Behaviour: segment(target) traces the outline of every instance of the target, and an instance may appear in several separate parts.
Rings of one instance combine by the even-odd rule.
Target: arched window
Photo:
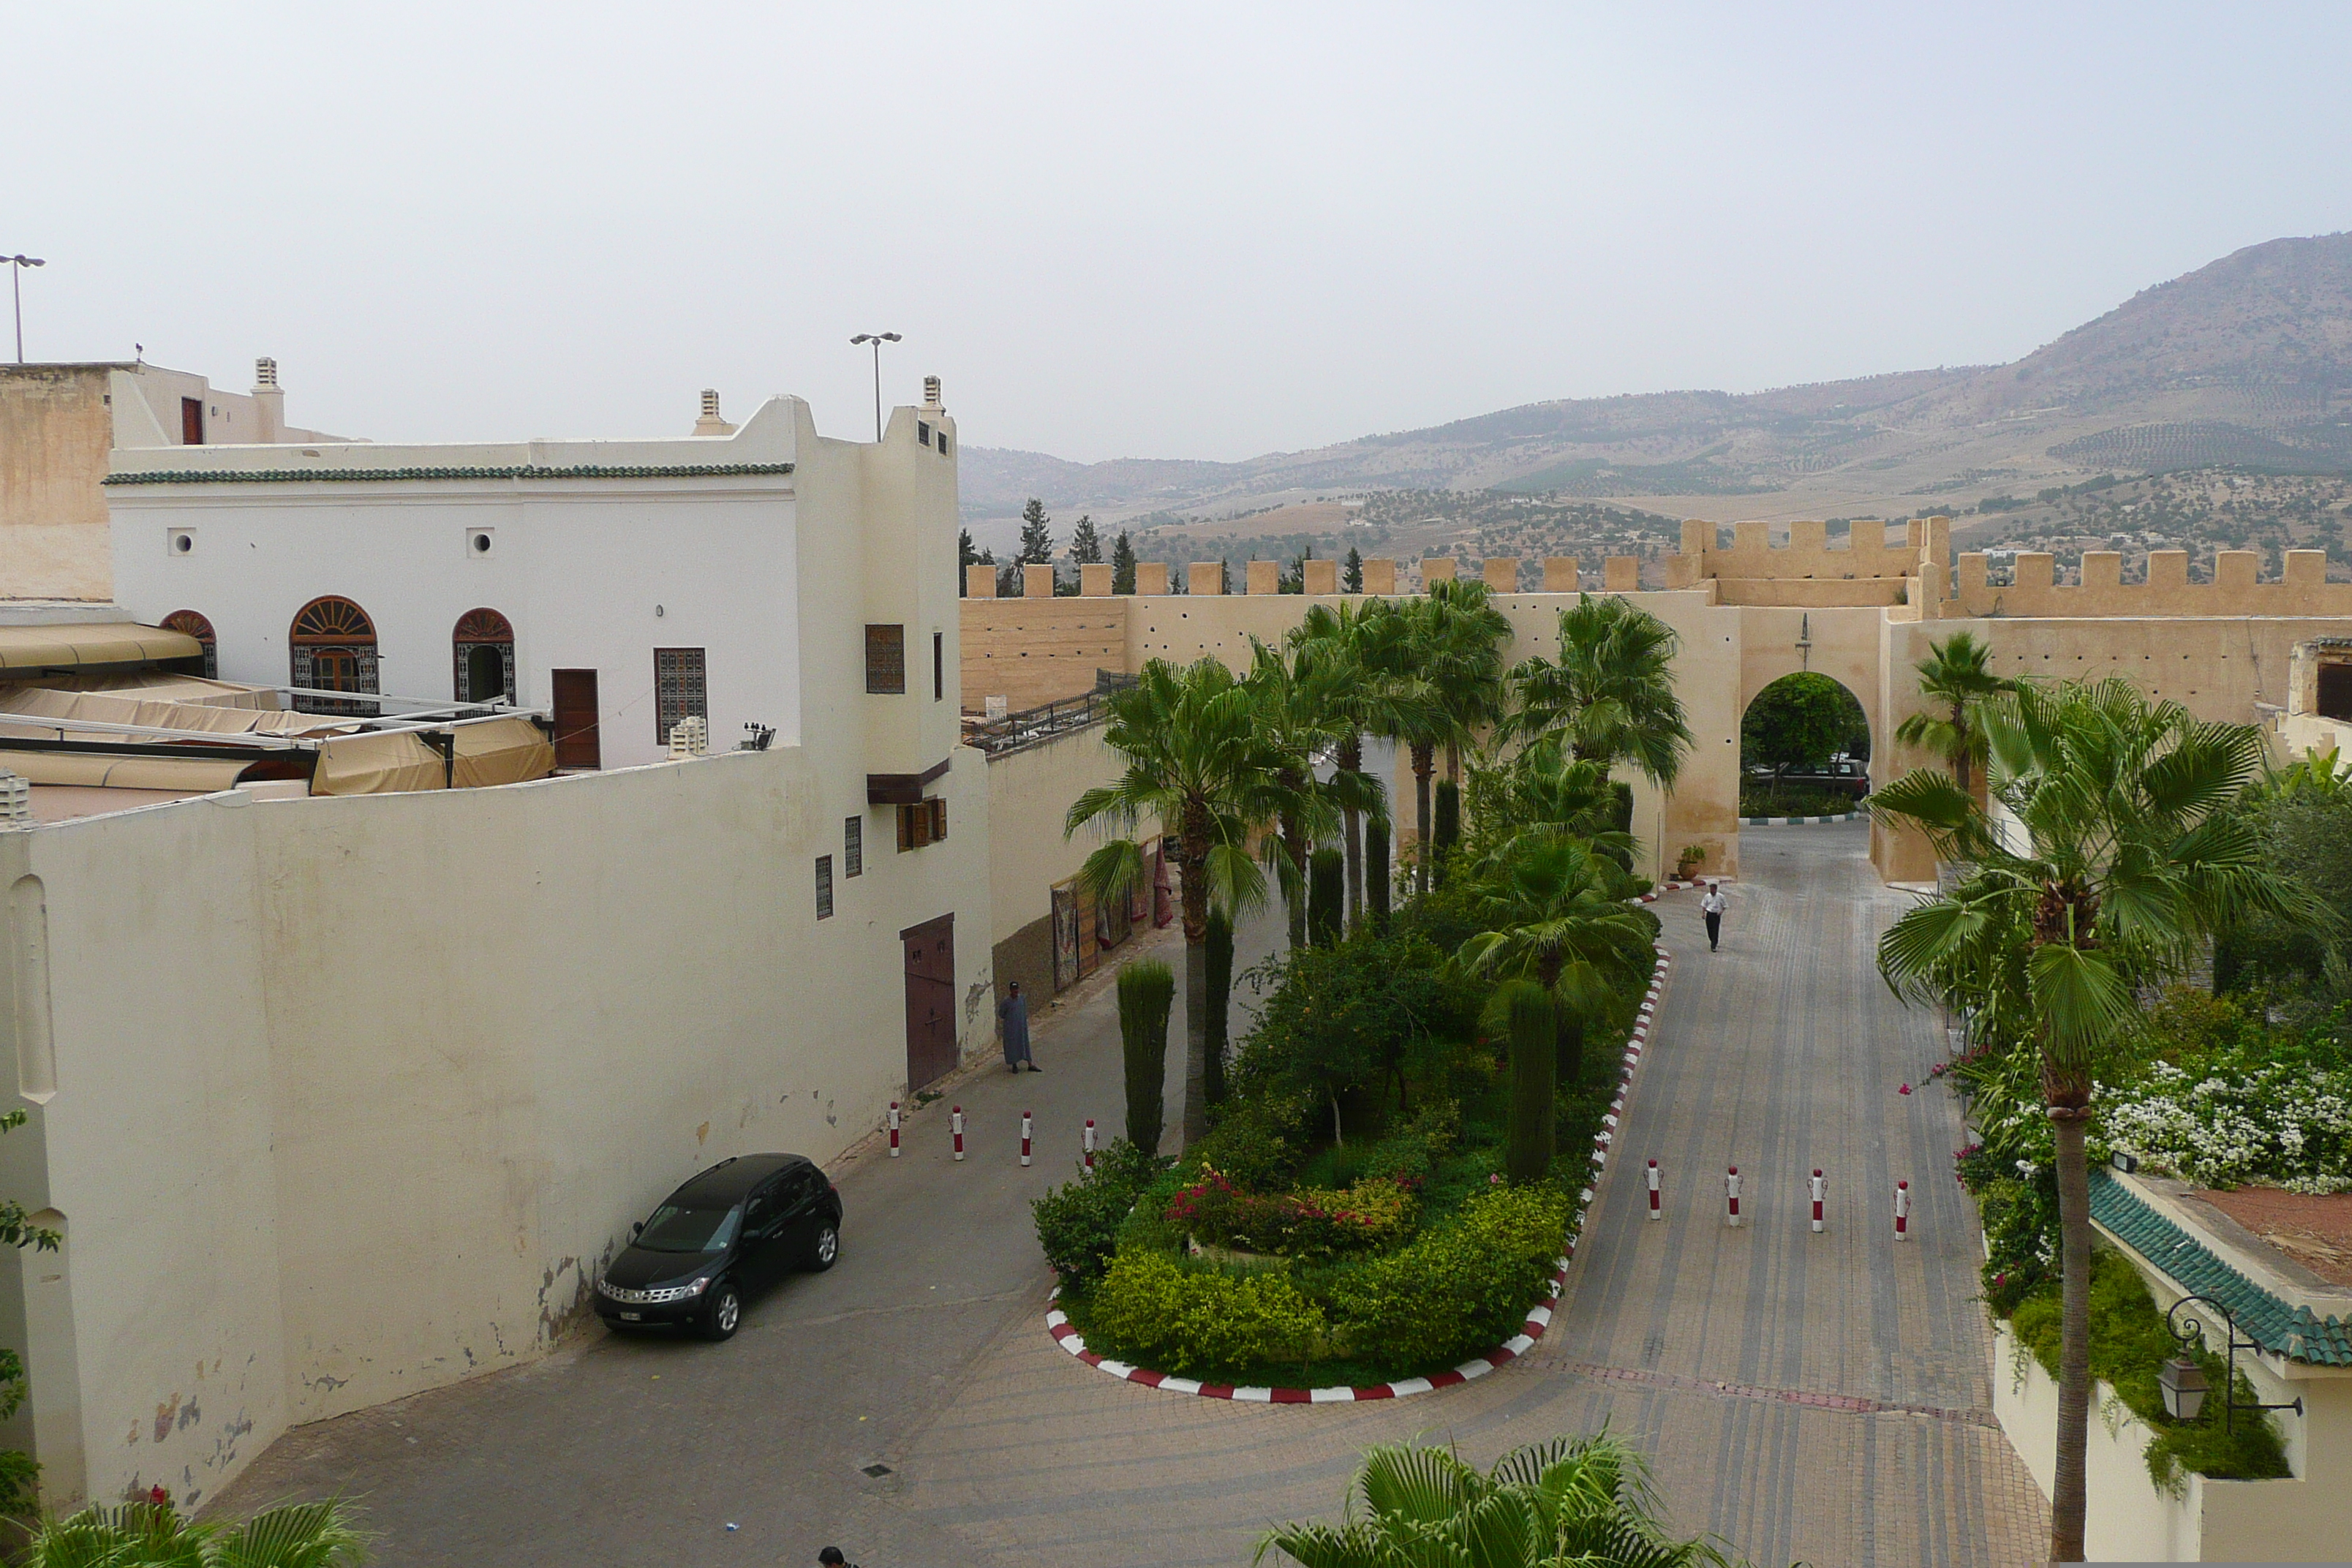
[[[178,610],[165,616],[160,624],[163,628],[193,637],[202,644],[202,673],[206,679],[217,679],[218,668],[215,633],[209,620],[199,613],[190,610]]]
[[[491,608],[475,608],[460,617],[453,632],[454,696],[458,702],[487,702],[501,697],[514,700],[516,691],[514,632],[506,616]]]
[[[376,635],[371,620],[357,604],[336,595],[311,600],[296,616],[289,630],[290,685],[309,690],[374,694],[379,691]],[[378,710],[376,703],[297,696],[294,706],[300,711],[374,716]]]

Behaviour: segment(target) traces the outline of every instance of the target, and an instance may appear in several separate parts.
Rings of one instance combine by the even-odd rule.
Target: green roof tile
[[[2334,1316],[2319,1318],[2307,1307],[2292,1307],[2252,1281],[2104,1170],[2091,1171],[2091,1216],[2095,1222],[2191,1292],[2221,1301],[2236,1321],[2240,1331],[2264,1349],[2287,1359],[2318,1365],[2352,1366],[2352,1323]]]
[[[793,463],[711,465],[557,467],[530,465],[509,467],[454,468],[275,468],[253,470],[162,470],[111,473],[101,482],[108,485],[304,482],[389,482],[427,480],[723,478],[791,474]]]

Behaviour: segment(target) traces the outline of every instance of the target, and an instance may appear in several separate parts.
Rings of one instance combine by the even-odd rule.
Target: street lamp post
[[[45,260],[19,254],[0,258],[11,266],[12,287],[15,307],[16,360],[20,365],[25,363],[22,331],[21,280],[22,269],[28,267],[37,268],[45,265]]]
[[[863,333],[854,336],[850,341],[854,346],[871,344],[873,348],[876,428],[877,444],[882,439],[882,427],[878,358],[880,346],[885,342],[896,343],[902,341],[900,334],[892,331],[880,333]]]

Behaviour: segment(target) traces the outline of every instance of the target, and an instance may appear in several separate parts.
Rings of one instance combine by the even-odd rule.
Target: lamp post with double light
[[[2182,1310],[2194,1306],[2206,1309],[2223,1324],[2227,1341],[2227,1373],[2224,1390],[2224,1430],[2233,1429],[2233,1415],[2240,1410],[2254,1412],[2292,1409],[2299,1416],[2305,1413],[2301,1397],[2284,1403],[2240,1402],[2235,1398],[2235,1355],[2241,1348],[2259,1352],[2261,1345],[2240,1335],[2230,1310],[2210,1297],[2189,1294],[2175,1303],[2167,1315],[2167,1328],[2185,1350],[2191,1346],[2207,1349],[2207,1327],[2201,1313],[2191,1313],[2184,1323]],[[2185,1355],[2168,1361],[2159,1371],[2158,1384],[2167,1415],[2178,1422],[2196,1422],[2210,1392],[2209,1381],[2196,1361]]]
[[[896,343],[902,341],[900,334],[892,331],[880,333],[859,333],[850,340],[854,346],[872,344],[874,358],[874,386],[877,442],[882,439],[882,426],[878,361],[879,348],[885,342]]]
[[[16,362],[20,364],[25,363],[22,330],[21,274],[25,268],[37,268],[45,265],[45,259],[17,254],[0,258],[11,267],[12,285],[15,310]]]

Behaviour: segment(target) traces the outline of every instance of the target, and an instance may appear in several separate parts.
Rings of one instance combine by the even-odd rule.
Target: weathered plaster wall
[[[990,886],[995,964],[994,985],[999,994],[1016,979],[1031,995],[1043,999],[1053,995],[1050,922],[1053,885],[1075,875],[1104,837],[1090,827],[1066,838],[1063,828],[1069,807],[1086,790],[1115,783],[1122,766],[1103,742],[1103,728],[1096,725],[990,759],[986,764],[989,804]],[[1157,833],[1159,825],[1146,821],[1135,830],[1145,837]]]
[[[1948,616],[2039,618],[2279,616],[2352,617],[2352,584],[2329,584],[2326,577],[2326,558],[2324,551],[2284,551],[2282,574],[2276,581],[2260,581],[2261,552],[2226,550],[2216,554],[2214,581],[2189,583],[2186,552],[2156,550],[2149,553],[2147,582],[2126,585],[2120,582],[2121,554],[2108,552],[2084,552],[2078,585],[2054,585],[2054,558],[2047,553],[2021,552],[2015,557],[2011,585],[1988,586],[1986,557],[1966,553],[1958,559],[1955,598],[1944,612]]]
[[[100,483],[107,470],[112,433],[108,370],[103,366],[10,366],[0,372],[0,597],[107,600],[111,592],[106,502]]]
[[[977,712],[990,697],[1004,697],[1010,710],[1018,711],[1092,690],[1099,669],[1128,670],[1128,612],[1138,601],[1130,596],[1036,598],[967,597],[961,602],[963,703]]]
[[[0,835],[0,891],[35,878],[46,914],[36,930],[11,899],[3,1061],[19,1071],[37,1053],[26,1028],[37,952],[44,956],[56,1093],[27,1105],[44,1166],[25,1201],[61,1211],[69,1243],[58,1281],[26,1286],[29,1361],[53,1504],[160,1482],[198,1503],[285,1428],[537,1357],[580,1311],[593,1273],[655,1201],[695,1170],[731,1152],[785,1148],[825,1160],[875,1126],[906,1076],[899,930],[955,910],[961,1045],[970,1053],[991,1041],[986,763],[961,749],[948,779],[950,840],[899,855],[848,751],[828,763],[783,748],[482,791],[256,802],[235,795]],[[835,916],[815,919],[813,857],[838,853],[843,817],[866,813],[865,875],[835,877]]]

